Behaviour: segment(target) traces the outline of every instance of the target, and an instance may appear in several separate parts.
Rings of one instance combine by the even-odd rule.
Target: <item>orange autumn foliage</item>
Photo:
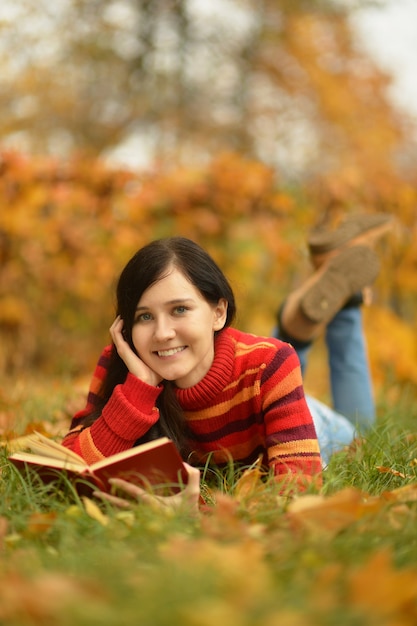
[[[289,289],[293,288],[310,271],[305,240],[307,230],[325,214],[348,213],[358,209],[396,213],[397,229],[381,245],[383,270],[376,284],[374,305],[367,313],[372,364],[378,385],[383,386],[388,375],[393,383],[405,384],[417,381],[417,342],[414,315],[417,297],[415,248],[411,244],[417,228],[413,207],[417,200],[417,186],[397,179],[374,180],[371,186],[362,187],[360,177],[347,179],[343,170],[338,176],[289,190],[270,168],[259,162],[230,153],[220,155],[205,166],[137,173],[105,166],[100,160],[74,159],[66,162],[42,158],[29,158],[17,153],[2,153],[0,166],[0,372],[11,374],[17,371],[89,373],[102,346],[108,339],[108,328],[112,322],[114,285],[118,274],[129,257],[143,244],[154,238],[178,234],[193,238],[212,254],[228,276],[237,295],[239,327],[250,332],[269,334],[274,326],[276,310]]]

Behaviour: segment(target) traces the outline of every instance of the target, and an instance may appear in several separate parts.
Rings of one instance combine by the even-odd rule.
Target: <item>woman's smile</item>
[[[180,347],[167,349],[165,350],[160,350],[156,351],[156,353],[159,357],[163,358],[170,357],[179,353],[180,352],[184,351],[186,348],[186,346],[182,346]]]

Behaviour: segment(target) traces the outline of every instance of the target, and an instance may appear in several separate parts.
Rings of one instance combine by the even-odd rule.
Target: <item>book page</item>
[[[87,464],[82,457],[58,443],[37,432],[35,432],[33,436],[29,437],[27,442],[27,446],[33,453],[45,456],[49,458],[62,459],[60,460],[70,461],[80,466],[85,467]]]
[[[48,469],[67,470],[77,474],[81,474],[84,468],[83,466],[78,463],[73,463],[70,461],[63,459],[59,459],[50,457],[46,458],[44,454],[39,455],[28,452],[16,452],[8,458],[12,461],[16,461],[22,463],[28,464],[31,466],[38,466]]]

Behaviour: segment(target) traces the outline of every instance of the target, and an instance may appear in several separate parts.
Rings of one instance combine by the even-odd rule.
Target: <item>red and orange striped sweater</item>
[[[306,403],[298,358],[294,349],[288,344],[272,338],[264,338],[245,333],[228,327],[216,337],[214,361],[209,371],[201,381],[191,388],[176,389],[178,400],[184,411],[191,435],[190,447],[193,451],[193,461],[204,462],[210,453],[213,463],[220,465],[232,458],[237,464],[252,464],[261,454],[265,465],[273,468],[276,475],[292,473],[301,474],[309,480],[321,472],[321,460],[317,438],[311,415]],[[110,349],[109,345],[104,351],[97,365],[91,384],[86,407],[75,415],[69,432],[62,443],[81,455],[89,463],[131,447],[141,438],[158,419],[158,410],[155,405],[162,388],[148,385],[129,373],[123,384],[118,385],[96,421],[89,428],[82,425],[82,419],[96,409],[99,390],[106,375]]]

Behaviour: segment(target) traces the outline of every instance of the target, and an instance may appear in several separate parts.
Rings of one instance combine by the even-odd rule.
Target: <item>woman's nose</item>
[[[175,330],[172,322],[164,317],[165,318],[160,318],[156,321],[155,332],[155,338],[159,341],[161,341],[175,337]]]

